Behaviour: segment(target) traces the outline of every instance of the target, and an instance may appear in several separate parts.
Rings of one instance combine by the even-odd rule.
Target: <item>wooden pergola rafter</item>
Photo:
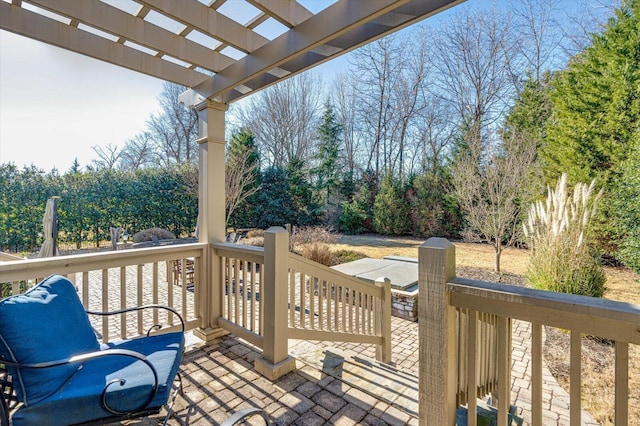
[[[409,25],[463,1],[459,0],[337,0],[322,2],[326,7],[314,13],[304,7],[301,0],[103,0],[0,0],[0,29],[9,31],[129,69],[192,88],[182,99],[191,104],[208,99],[227,104],[349,51],[361,45]],[[270,24],[284,29],[272,38],[265,37],[260,29]],[[237,16],[248,16],[245,22],[239,22]],[[241,10],[243,14],[229,13]]]

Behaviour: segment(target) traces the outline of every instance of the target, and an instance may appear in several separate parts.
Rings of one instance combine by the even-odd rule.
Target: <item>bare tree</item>
[[[126,142],[120,153],[121,157],[120,168],[128,170],[136,170],[156,164],[155,158],[156,156],[152,139],[148,132],[142,132]]]
[[[260,185],[254,185],[255,181],[255,173],[259,163],[250,161],[251,151],[245,150],[235,154],[233,162],[227,161],[225,165],[225,194],[226,224],[227,226],[233,213],[240,204],[259,191]]]
[[[91,160],[96,170],[114,170],[116,167],[116,165],[120,159],[120,151],[117,145],[112,144],[108,144],[104,147],[96,145],[92,146],[93,151],[98,155],[98,159]]]
[[[478,150],[472,149],[461,155],[451,169],[455,195],[466,215],[467,225],[464,238],[471,241],[482,241],[493,245],[495,254],[495,271],[500,273],[500,259],[503,247],[511,245],[519,235],[521,211],[528,207],[521,204],[525,197],[526,185],[530,168],[535,160],[536,150],[535,141],[528,140],[520,135],[512,133],[509,139],[502,142],[498,149],[488,154],[485,161],[478,160],[481,154]]]
[[[360,90],[358,98],[358,119],[362,126],[362,130],[369,140],[367,165],[366,169],[373,170],[377,178],[387,170],[393,147],[390,140],[392,117],[392,89],[395,84],[395,80],[400,74],[402,65],[400,57],[401,50],[394,41],[394,37],[389,36],[362,47],[354,52],[350,62],[351,66],[350,70],[352,80]]]
[[[320,107],[321,79],[310,73],[304,73],[283,81],[251,97],[246,105],[237,110],[238,115],[241,126],[251,130],[259,143],[261,154],[261,159],[269,165],[285,166],[294,158],[302,159],[306,164],[313,155],[313,144],[316,138],[317,122],[317,115]]]
[[[560,11],[560,0],[522,0],[514,6],[515,27],[518,31],[522,44],[520,53],[524,59],[527,72],[536,81],[540,81],[544,72],[560,66],[560,50],[565,42],[565,35],[562,30],[562,25],[557,21]]]
[[[162,91],[158,98],[161,108],[160,112],[151,116],[147,122],[147,131],[155,145],[155,150],[158,155],[157,159],[161,165],[181,164],[185,163],[196,164],[198,159],[197,138],[197,131],[198,117],[194,109],[186,107],[178,102],[178,96],[188,88],[172,83],[165,83]]]
[[[357,85],[353,82],[349,74],[344,73],[337,76],[334,81],[331,94],[332,104],[335,105],[337,123],[340,125],[343,131],[342,136],[344,157],[342,162],[345,165],[346,171],[351,177],[355,177],[360,170],[362,153],[360,148],[362,147],[361,134],[358,130],[357,116],[358,89]]]
[[[496,129],[517,89],[518,73],[511,60],[516,58],[520,44],[511,26],[511,15],[494,9],[481,10],[468,7],[461,9],[443,26],[441,31],[434,36],[435,58],[441,92],[457,108],[460,121],[469,127],[467,144],[482,144],[488,142],[491,128]]]

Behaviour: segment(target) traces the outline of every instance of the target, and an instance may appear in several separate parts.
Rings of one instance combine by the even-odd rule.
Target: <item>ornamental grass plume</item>
[[[528,239],[531,250],[530,263],[525,276],[530,285],[535,288],[559,292],[598,297],[604,295],[606,278],[598,257],[593,251],[588,242],[589,223],[596,213],[597,205],[603,194],[603,189],[595,194],[595,179],[588,185],[577,182],[572,193],[568,190],[567,175],[563,174],[557,184],[555,190],[548,187],[547,202],[539,201],[531,205],[528,220],[523,223],[524,233]]]

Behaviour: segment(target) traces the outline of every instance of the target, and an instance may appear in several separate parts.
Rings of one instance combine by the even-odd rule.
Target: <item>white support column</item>
[[[200,242],[211,243],[225,241],[225,145],[225,115],[228,105],[208,100],[196,106],[199,117],[199,161],[198,238]],[[220,258],[209,249],[210,254],[207,259],[202,277],[200,300],[200,313],[202,320],[201,327],[195,331],[196,336],[208,342],[228,332],[218,327],[217,319],[222,315],[222,278]]]
[[[455,316],[455,309],[449,305],[449,298],[447,292],[447,283],[455,277],[455,246],[444,238],[429,238],[419,249],[419,318],[419,425],[451,426],[455,425],[456,397],[456,389]]]
[[[262,357],[255,360],[255,367],[258,372],[273,381],[295,369],[295,359],[288,355],[288,338],[287,334],[288,324],[288,275],[289,235],[283,227],[271,227],[264,233],[264,252],[265,256],[264,267],[264,282],[260,288],[263,307],[263,317],[264,323],[263,336],[264,340]]]

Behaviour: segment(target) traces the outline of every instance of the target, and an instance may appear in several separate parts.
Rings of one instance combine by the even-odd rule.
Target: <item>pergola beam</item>
[[[279,1],[267,0],[248,0],[246,1],[263,12],[271,16],[287,27],[292,28],[298,25],[313,16],[313,14],[294,0],[283,0]]]
[[[131,41],[158,52],[163,55],[168,55],[213,72],[217,72],[233,63],[233,59],[205,47],[188,39],[145,21],[141,18],[133,16],[107,4],[96,0],[30,0],[31,3],[79,21],[120,38]]]
[[[250,53],[269,42],[270,41],[213,9],[195,0],[136,0],[136,1],[185,25],[224,42],[245,53]]]
[[[287,78],[381,37],[462,2],[465,0],[413,0],[401,2],[358,0],[341,0],[340,2],[312,17],[295,28],[294,34],[286,33],[252,54],[251,58],[247,57],[192,89],[198,93],[186,93],[181,99],[186,103],[204,98],[211,97],[230,103],[250,94],[229,90],[241,84],[254,89],[262,89],[275,82],[269,72],[275,67],[279,67],[288,72]],[[363,5],[368,7],[369,16],[356,20],[353,13],[348,15],[347,10],[358,10],[361,18],[365,13]],[[289,39],[304,31],[305,37],[300,43],[305,45],[301,46]],[[343,30],[330,33],[334,27],[329,28],[328,23],[333,21],[338,27],[342,26]],[[318,28],[325,27],[324,36],[320,36]],[[328,54],[322,54],[323,48],[327,48]]]
[[[104,38],[51,19],[0,0],[0,29],[5,30],[104,61],[119,66],[143,73],[164,80],[191,87],[208,78],[207,75],[147,54],[132,48],[111,41]]]
[[[194,91],[204,98],[219,97],[236,86],[247,82],[253,79],[275,67],[280,67],[288,71],[282,64],[323,44],[327,43],[333,39],[406,3],[411,0],[341,0],[326,9],[303,22],[293,30],[283,34],[225,69],[211,78],[194,87]],[[222,96],[225,103],[229,101]]]

